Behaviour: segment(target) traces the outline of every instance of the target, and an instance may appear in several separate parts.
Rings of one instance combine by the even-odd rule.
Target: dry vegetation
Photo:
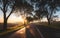
[[[15,27],[17,24],[8,23],[7,28],[11,27]],[[0,23],[0,30],[3,29],[3,23]]]
[[[17,28],[15,27],[19,27],[24,24],[18,24],[12,23],[8,23],[7,28],[8,29]],[[3,28],[3,23],[0,23],[0,32]]]
[[[16,30],[20,29],[24,27],[23,25],[17,24],[8,23],[8,26],[6,31],[2,31],[3,27],[3,23],[0,23],[0,35],[2,35],[6,34],[10,32],[12,32]]]
[[[46,26],[53,28],[60,29],[60,21],[56,22],[52,22],[51,25],[48,25],[48,22],[39,22],[35,24]]]

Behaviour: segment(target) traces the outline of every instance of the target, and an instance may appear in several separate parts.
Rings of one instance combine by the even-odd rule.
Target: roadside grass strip
[[[4,35],[17,30],[23,28],[25,26],[15,26],[17,27],[12,27],[7,29],[6,31],[0,32],[0,36],[3,35]]]

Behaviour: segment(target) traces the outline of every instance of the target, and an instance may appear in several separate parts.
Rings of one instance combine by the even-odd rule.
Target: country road
[[[5,36],[2,37],[5,38],[60,38],[60,30],[58,29],[51,28],[42,26],[40,25],[32,24],[28,24],[27,26],[19,30]],[[2,38],[1,36],[0,38]]]
[[[39,30],[35,25],[31,24],[30,24],[25,27],[11,34],[6,37],[3,38],[44,38],[40,31]]]
[[[9,38],[25,38],[25,27],[15,32],[8,37]]]

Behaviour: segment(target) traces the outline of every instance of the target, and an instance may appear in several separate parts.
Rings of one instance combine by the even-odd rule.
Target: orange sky
[[[17,16],[13,13],[12,13],[9,18],[8,21],[8,23],[13,23],[24,22],[24,17],[20,16]],[[0,12],[0,23],[3,23],[4,18],[3,20],[3,14],[1,10],[0,9],[1,14]],[[7,15],[8,15],[8,14],[7,13]]]
[[[0,23],[3,22],[2,18],[0,18]]]
[[[24,18],[20,16],[19,17],[14,14],[13,14],[9,17],[8,22],[9,23],[13,23],[24,22]],[[3,21],[3,16],[0,16],[0,23],[4,22]],[[43,19],[41,20],[43,21],[47,21],[47,19],[45,18]],[[59,17],[57,21],[60,21],[60,19]]]
[[[8,20],[8,23],[15,23],[20,22],[24,22],[24,17],[23,19],[20,15],[19,17],[13,16],[12,17],[10,16]],[[0,18],[0,23],[4,22],[3,21],[3,17]]]

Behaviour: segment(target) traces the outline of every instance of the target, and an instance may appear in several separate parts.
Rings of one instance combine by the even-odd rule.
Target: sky
[[[8,22],[11,23],[22,22],[25,20],[20,16],[18,17],[14,14],[13,14],[9,17]],[[3,13],[0,9],[0,22],[3,22]],[[60,21],[60,11],[56,11],[58,12],[54,15],[58,15],[59,18],[58,18]],[[36,9],[34,10],[39,9],[34,6],[37,5],[36,4],[35,2],[33,6],[35,7],[34,8],[32,9]],[[29,0],[28,3],[30,3],[31,4]],[[44,19],[43,19],[44,21],[46,20]],[[8,12],[9,12],[9,11],[8,10]]]
[[[13,15],[12,13],[8,20],[8,23],[13,23],[24,22],[24,18],[20,17],[22,16],[16,16],[13,12]],[[3,13],[0,9],[0,22],[3,22]],[[59,19],[58,19],[60,22],[60,11],[59,11],[54,15],[58,15]],[[47,21],[47,19],[42,19],[42,21]]]
[[[60,11],[57,11],[56,16],[57,14],[60,19]]]
[[[14,23],[23,22],[24,20],[25,19],[20,16],[17,16],[13,13],[12,13],[8,20],[8,23]],[[3,22],[3,13],[0,9],[0,23]]]

